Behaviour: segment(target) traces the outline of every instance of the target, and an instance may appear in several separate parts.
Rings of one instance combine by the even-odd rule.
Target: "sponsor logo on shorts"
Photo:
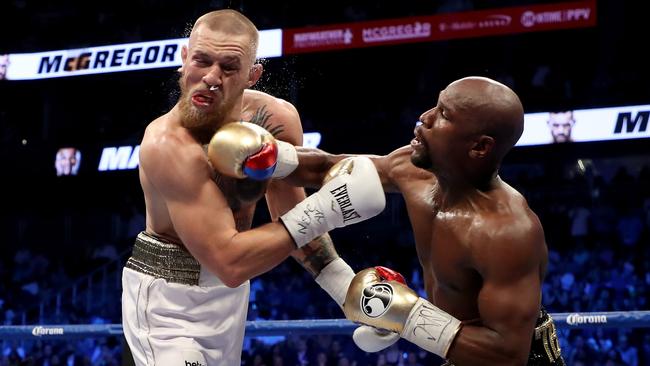
[[[572,313],[567,316],[566,320],[567,324],[571,325],[588,324],[607,324],[607,315],[583,315],[576,313]]]
[[[49,327],[37,326],[32,329],[32,333],[34,336],[55,335],[63,335],[64,333],[64,329],[59,327]]]
[[[344,223],[350,220],[354,219],[361,218],[360,214],[353,207],[349,197],[347,187],[347,183],[340,186],[330,191],[330,192],[334,197],[340,208]]]
[[[208,366],[205,364],[200,363],[202,362],[196,361],[192,362],[185,360],[185,366]]]
[[[392,286],[386,283],[381,283],[369,286],[364,289],[360,301],[360,307],[365,315],[371,318],[376,318],[384,314],[388,309],[392,303],[393,291]]]

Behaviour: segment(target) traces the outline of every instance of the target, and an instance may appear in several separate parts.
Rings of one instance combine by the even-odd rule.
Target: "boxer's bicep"
[[[220,245],[229,241],[237,232],[235,223],[232,213],[224,196],[212,179],[212,173],[201,150],[179,149],[167,146],[158,146],[156,152],[145,151],[143,165],[147,177],[165,202],[174,230],[185,246],[199,262],[211,269],[219,266],[220,257],[218,253]]]
[[[528,235],[512,224],[508,226],[504,224],[496,226],[504,229],[493,232],[489,235],[485,235],[483,242],[473,244],[481,247],[476,256],[477,266],[483,280],[483,284],[477,299],[482,325],[497,333],[499,341],[504,349],[517,353],[527,350],[530,344],[535,322],[539,314],[541,301],[541,280],[539,274],[539,268],[540,258],[535,245],[531,245]],[[518,354],[519,358],[527,355]]]
[[[472,319],[462,326],[447,356],[457,364],[477,364],[482,363],[492,365],[510,364],[513,360],[523,365],[528,357],[536,317],[539,313],[539,292],[532,291],[531,281],[534,276],[514,277],[508,280],[504,280],[501,275],[484,274],[482,287],[477,298],[477,303],[480,319],[476,320]]]

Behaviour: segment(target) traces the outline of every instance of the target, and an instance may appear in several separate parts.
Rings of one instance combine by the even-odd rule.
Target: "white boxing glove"
[[[358,347],[364,351],[369,353],[378,352],[391,346],[401,338],[400,334],[380,329],[365,325],[360,325],[353,333],[353,340]]]
[[[385,196],[379,176],[373,162],[367,157],[358,156],[341,160],[330,171],[335,171],[336,175],[322,186],[320,190],[311,195],[279,218],[282,222],[298,247],[302,247],[317,237],[333,229],[360,222],[373,217],[380,213],[385,207]]]
[[[341,258],[336,258],[321,270],[315,280],[333,299],[342,309],[344,303],[348,288],[355,274],[351,267]],[[353,339],[356,345],[365,352],[378,352],[392,345],[400,339],[400,334],[378,329],[364,325],[360,325],[353,333]]]

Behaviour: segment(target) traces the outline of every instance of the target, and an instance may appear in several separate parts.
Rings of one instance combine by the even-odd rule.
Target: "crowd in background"
[[[152,69],[147,72],[107,74],[33,82],[0,83],[0,159],[6,174],[1,225],[4,244],[0,246],[0,321],[2,325],[120,323],[119,268],[128,255],[136,233],[144,227],[142,195],[135,171],[98,173],[92,149],[105,144],[136,145],[146,125],[175,98],[176,71]],[[266,71],[258,87],[297,105],[305,131],[320,131],[323,136],[322,148],[331,151],[386,153],[412,139],[413,122],[450,80],[469,75],[486,75],[510,85],[520,95],[528,113],[555,109],[647,104],[649,74],[643,57],[622,57],[641,45],[646,13],[634,2],[598,2],[598,25],[592,28],[363,49],[359,51],[326,52],[264,60]],[[540,148],[541,153],[522,165],[504,165],[501,176],[525,195],[544,227],[550,254],[542,301],[549,312],[647,310],[650,281],[650,176],[649,167],[630,169],[622,157],[620,171],[608,175],[598,171],[598,163],[564,171],[567,161],[557,157],[564,146]],[[4,34],[16,34],[16,24],[22,24],[24,36],[3,38],[0,53],[30,52],[174,38],[206,8],[178,2],[131,1],[127,3],[74,1],[63,4],[14,0],[7,3]],[[321,3],[295,1],[245,4],[210,0],[210,7],[242,7],[260,28],[295,27],[512,6],[546,1],[436,1],[397,6],[391,1]],[[348,335],[245,338],[244,365],[329,365],[438,365],[441,360],[402,341],[381,352],[369,355],[359,350]],[[377,218],[331,233],[338,251],[356,270],[380,264],[403,272],[409,285],[424,296],[422,278],[401,196],[389,195],[387,209]],[[341,310],[298,264],[290,260],[252,281],[248,320],[343,318]],[[65,341],[0,339],[0,365],[120,365],[125,346],[120,336]],[[650,365],[650,328],[629,329],[558,330],[562,352],[569,365]],[[79,176],[56,177],[52,160],[57,149],[68,143],[86,149]],[[585,151],[621,156],[621,150],[632,145],[628,139],[609,152],[600,145],[578,144]],[[269,220],[261,206],[255,222]],[[154,9],[158,17],[141,17]]]
[[[544,225],[549,251],[547,274],[543,287],[543,303],[549,312],[582,312],[643,310],[648,308],[647,290],[650,285],[650,171],[648,165],[632,173],[623,165],[609,180],[593,172],[593,166],[573,170],[563,176],[532,169],[519,169],[503,166],[502,177],[524,194]],[[368,354],[358,349],[348,335],[246,337],[243,365],[325,365],[332,366],[355,365],[435,365],[441,361],[438,357],[422,351],[403,341],[379,353]],[[332,233],[338,252],[357,270],[378,264],[391,267],[403,273],[409,285],[424,296],[421,270],[417,261],[411,232],[400,195],[389,195],[387,209],[376,219]],[[47,255],[39,251],[43,246],[27,245],[0,259],[0,319],[4,325],[19,324],[36,316],[35,312],[23,314],[24,304],[37,304],[67,287],[83,268],[65,266],[66,258],[49,251]],[[252,280],[248,320],[270,320],[343,318],[341,310],[296,262],[288,260],[268,273]],[[612,329],[603,327],[594,329],[557,330],[563,354],[569,365],[650,365],[650,332],[647,328],[631,329]],[[25,363],[37,365],[119,365],[124,345],[120,336],[76,341],[2,341],[1,366]],[[143,218],[135,203],[126,199],[124,209],[113,215],[113,242],[84,243],[74,261],[87,264],[86,269],[122,261]],[[115,305],[84,310],[86,303],[80,299],[78,306],[66,302],[55,318],[50,300],[43,321],[59,323],[119,323],[119,287],[112,287],[106,297]],[[256,215],[257,222],[266,220],[265,212]]]

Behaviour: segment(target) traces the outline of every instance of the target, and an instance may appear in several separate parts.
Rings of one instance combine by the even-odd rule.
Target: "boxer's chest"
[[[445,298],[454,303],[451,299],[460,298],[471,301],[476,296],[481,280],[476,271],[472,269],[472,243],[468,242],[467,231],[472,224],[471,218],[464,214],[456,214],[452,212],[437,212],[429,222],[425,229],[419,230],[414,226],[417,250],[425,273],[425,277],[429,277],[432,292],[436,293],[438,298]]]

